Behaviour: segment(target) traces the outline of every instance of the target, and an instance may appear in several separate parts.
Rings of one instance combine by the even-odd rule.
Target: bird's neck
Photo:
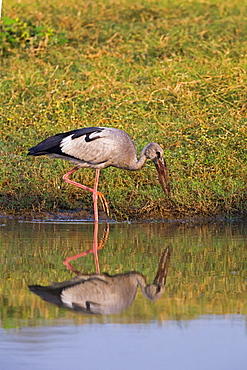
[[[144,289],[147,284],[146,283],[146,279],[142,274],[138,273],[138,275],[136,277],[137,285],[138,283],[141,287],[141,289]]]
[[[146,157],[145,152],[147,146],[146,146],[142,149],[139,160],[137,160],[131,164],[131,170],[137,170],[141,169],[144,165],[147,159],[147,155]]]

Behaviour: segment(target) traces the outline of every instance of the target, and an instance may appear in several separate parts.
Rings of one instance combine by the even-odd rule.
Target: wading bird
[[[153,142],[146,145],[141,152],[139,160],[137,158],[136,148],[133,140],[128,134],[119,129],[107,127],[88,127],[74,130],[49,137],[30,149],[28,154],[34,156],[47,155],[50,157],[64,159],[76,164],[74,168],[63,176],[63,180],[71,184],[93,193],[94,211],[94,217],[96,222],[98,222],[98,213],[97,198],[99,197],[105,211],[109,217],[109,210],[108,205],[102,193],[97,190],[100,170],[110,166],[123,169],[134,171],[142,168],[147,159],[151,159],[155,164],[158,174],[158,178],[164,192],[169,196],[170,192],[170,185],[168,176],[168,172],[164,158],[162,149],[158,144]],[[73,173],[80,168],[87,168],[87,166],[96,170],[94,185],[93,189],[71,180],[68,177]]]
[[[135,271],[111,276],[106,273],[88,275],[80,274],[70,281],[66,281],[59,283],[54,283],[50,286],[30,285],[28,289],[42,298],[42,299],[51,303],[85,313],[98,314],[110,314],[122,312],[126,308],[131,305],[135,298],[139,284],[142,291],[146,298],[153,300],[159,299],[163,294],[167,275],[171,252],[171,248],[167,247],[162,254],[159,263],[157,274],[152,284],[147,284],[145,276],[140,273]]]

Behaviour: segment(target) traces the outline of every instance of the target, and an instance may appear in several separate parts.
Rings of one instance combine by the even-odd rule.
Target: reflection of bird
[[[109,314],[118,313],[122,311],[126,308],[131,305],[136,295],[138,285],[140,285],[143,293],[148,299],[155,300],[161,297],[164,291],[170,258],[170,247],[166,248],[161,257],[157,273],[153,283],[148,285],[144,276],[136,271],[111,276],[106,274],[80,275],[69,281],[65,281],[60,283],[55,283],[49,286],[30,285],[29,289],[46,301],[78,311],[85,313],[98,314]]]
[[[164,192],[169,196],[170,192],[170,186],[168,177],[168,173],[163,155],[163,149],[156,143],[150,143],[145,146],[142,151],[139,160],[137,158],[136,148],[134,142],[128,134],[121,130],[115,128],[103,127],[90,127],[57,134],[46,139],[30,149],[28,154],[36,156],[47,155],[53,158],[59,158],[64,159],[76,164],[76,167],[64,175],[63,179],[67,182],[80,187],[93,193],[95,221],[98,221],[97,196],[101,199],[104,210],[109,214],[108,206],[103,194],[97,191],[100,168],[101,169],[111,166],[122,169],[133,170],[137,170],[142,168],[147,159],[151,159],[157,168],[159,181]],[[89,188],[83,185],[70,180],[68,177],[81,167],[88,167],[96,169],[94,189]],[[166,187],[164,184],[165,179]]]

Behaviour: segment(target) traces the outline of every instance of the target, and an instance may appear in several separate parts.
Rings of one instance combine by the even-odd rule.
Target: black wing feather
[[[35,146],[29,149],[28,151],[28,155],[32,155],[37,156],[49,154],[53,153],[63,155],[65,154],[61,151],[60,145],[61,141],[68,136],[73,135],[72,139],[74,139],[78,138],[82,136],[85,136],[85,141],[89,142],[90,141],[97,139],[97,137],[91,138],[90,139],[90,134],[103,131],[104,128],[94,127],[88,127],[86,128],[78,129],[70,131],[63,133],[59,133],[44,140]]]

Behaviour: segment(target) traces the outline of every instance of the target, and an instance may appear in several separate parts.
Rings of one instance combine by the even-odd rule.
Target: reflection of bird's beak
[[[155,278],[152,284],[148,285],[143,289],[143,293],[148,299],[155,300],[159,299],[163,294],[167,276],[171,253],[171,248],[167,247],[164,251],[161,257],[159,264],[157,273]]]
[[[156,276],[154,280],[154,284],[160,287],[160,288],[164,286],[166,282],[167,272],[168,274],[168,268],[170,260],[171,252],[171,248],[169,247],[167,247],[164,251],[162,255],[159,263],[158,270]]]
[[[165,160],[162,158],[161,160],[160,158],[156,161],[154,162],[158,173],[158,176],[159,182],[163,190],[167,195],[169,198],[170,196],[170,182],[169,178],[168,171]]]

